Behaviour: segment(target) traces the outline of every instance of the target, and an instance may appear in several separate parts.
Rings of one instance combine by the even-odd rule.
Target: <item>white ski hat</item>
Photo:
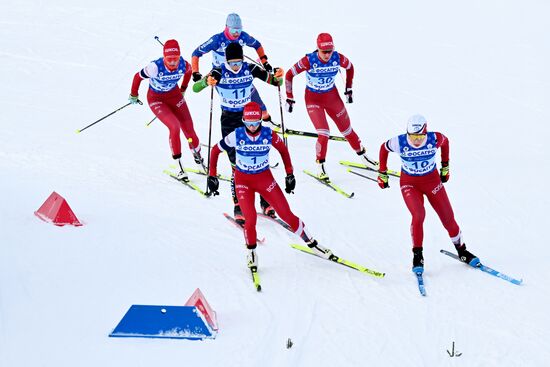
[[[407,126],[407,133],[410,134],[426,134],[427,132],[427,121],[424,116],[423,116],[419,114],[415,114],[408,119]]]

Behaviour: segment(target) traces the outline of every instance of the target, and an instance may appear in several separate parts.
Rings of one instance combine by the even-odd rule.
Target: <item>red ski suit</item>
[[[410,230],[414,249],[423,246],[423,224],[426,212],[424,206],[424,194],[436,212],[453,242],[457,242],[460,237],[460,229],[454,217],[453,210],[437,169],[435,169],[428,174],[421,176],[413,176],[401,171],[400,184],[402,195],[406,205],[412,216],[412,220]],[[445,162],[449,160],[449,141],[442,133],[435,133],[437,137],[437,148],[441,148],[441,160]],[[387,160],[389,152],[392,152],[389,141],[381,145],[379,157],[380,163],[380,171],[387,171]]]
[[[326,114],[334,121],[338,129],[347,140],[351,147],[357,152],[361,151],[361,140],[352,128],[348,113],[336,87],[332,87],[330,90],[322,93],[314,92],[306,88],[305,93],[305,101],[308,114],[317,132],[318,136],[316,147],[316,159],[324,163],[327,153],[330,130],[326,116]],[[285,78],[287,98],[294,99],[292,88],[292,81],[295,76],[303,72],[311,69],[311,65],[307,56],[303,56],[292,68],[287,71]],[[353,66],[349,59],[338,52],[340,59],[340,66],[346,69],[346,89],[352,87],[354,71]]]
[[[310,240],[310,235],[306,232],[304,223],[292,212],[288,203],[280,187],[275,180],[270,169],[254,174],[244,173],[237,168],[235,171],[235,185],[236,195],[244,217],[245,218],[244,235],[247,247],[251,249],[256,247],[257,234],[256,230],[257,214],[255,207],[255,193],[258,193],[266,199],[274,209],[281,219],[288,224],[295,233],[299,235],[306,241]],[[217,165],[218,157],[223,149],[222,145],[226,145],[231,147],[235,147],[235,132],[233,132],[212,148],[209,176],[217,176]],[[272,132],[272,146],[279,151],[283,160],[286,173],[290,175],[293,171],[291,160],[288,150],[283,141],[275,132]],[[266,127],[262,127],[253,135],[248,134],[251,139],[258,137],[261,129],[270,129]]]
[[[183,132],[192,151],[200,151],[200,144],[199,139],[194,129],[192,118],[185,100],[182,94],[186,89],[190,80],[191,74],[191,67],[186,60],[186,71],[180,88],[175,88],[167,92],[159,93],[149,88],[147,95],[148,104],[152,111],[158,118],[169,130],[169,143],[173,158],[177,159],[181,157],[181,149],[180,130]],[[142,71],[136,73],[134,77],[131,92],[132,95],[138,95],[139,86],[143,78]]]

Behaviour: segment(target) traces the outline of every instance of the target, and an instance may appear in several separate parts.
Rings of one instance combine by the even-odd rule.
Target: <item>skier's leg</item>
[[[401,184],[401,191],[406,205],[412,216],[411,226],[410,228],[413,248],[422,248],[423,242],[423,224],[425,217],[424,199],[422,192],[417,189],[412,185],[406,184]]]

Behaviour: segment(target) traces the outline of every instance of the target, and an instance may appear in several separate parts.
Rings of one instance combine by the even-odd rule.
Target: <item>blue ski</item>
[[[418,272],[415,273],[416,277],[419,291],[422,296],[426,296],[426,292],[422,273]]]
[[[489,274],[509,282],[516,285],[521,285],[523,281],[524,280],[520,279],[519,280],[505,274],[491,268],[480,263],[478,267],[473,267]],[[448,251],[442,249],[440,252],[446,255],[459,261],[460,261],[459,257],[455,254]]]

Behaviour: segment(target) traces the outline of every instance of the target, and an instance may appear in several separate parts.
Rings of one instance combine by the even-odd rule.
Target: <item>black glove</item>
[[[285,177],[285,189],[286,193],[291,194],[295,188],[296,184],[295,177],[292,173]]]
[[[346,88],[345,94],[346,98],[346,102],[351,104],[352,102],[353,104],[352,89],[350,88]]]
[[[447,161],[443,161],[441,162],[440,177],[442,182],[444,183],[448,182],[448,181],[450,177],[449,166],[449,162]]]
[[[290,113],[292,113],[293,109],[293,105],[295,104],[295,100],[288,98],[286,100],[286,110]]]
[[[270,65],[268,61],[266,61],[262,63],[265,70],[269,73],[271,73],[273,71],[273,67]]]
[[[193,82],[195,82],[199,81],[203,77],[201,73],[199,72],[193,72],[192,74]]]
[[[207,181],[208,188],[212,196],[213,194],[214,196],[219,194],[218,190],[219,186],[219,181],[217,177],[213,176],[208,176]]]

